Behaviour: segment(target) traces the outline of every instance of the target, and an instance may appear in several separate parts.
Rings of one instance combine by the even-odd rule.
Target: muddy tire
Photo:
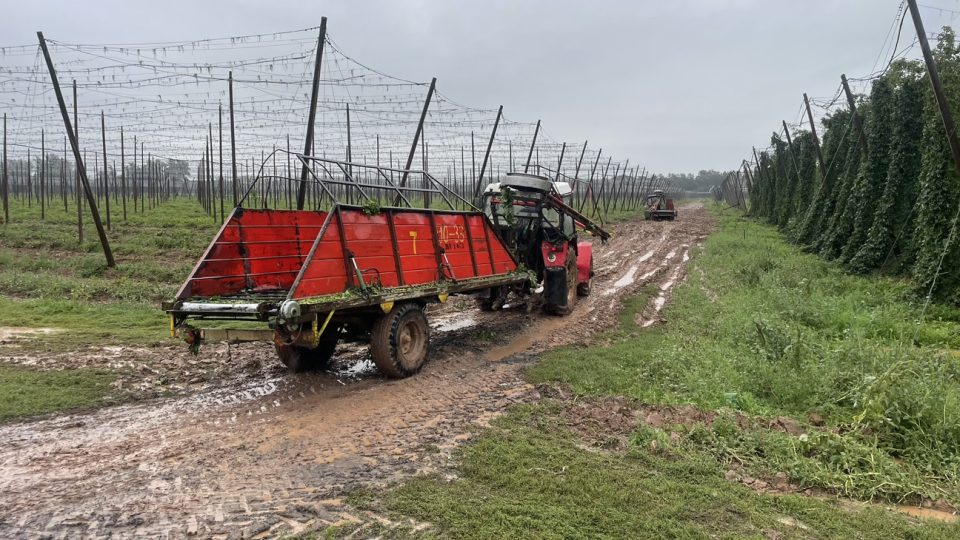
[[[594,273],[593,268],[593,262],[591,262],[588,279],[586,283],[578,283],[576,287],[577,296],[582,297],[586,297],[591,295],[592,289],[592,278]]]
[[[429,342],[429,327],[422,307],[414,302],[396,305],[391,311],[376,322],[371,333],[371,351],[374,362],[382,374],[392,378],[403,378],[414,374],[421,369],[426,360]]]
[[[296,373],[322,370],[329,366],[339,339],[339,329],[329,328],[321,336],[318,346],[313,349],[299,346],[275,344],[277,354],[282,363],[292,372]]]
[[[565,307],[549,304],[544,304],[544,309],[548,314],[564,316],[572,312],[577,302],[578,296],[577,258],[575,252],[571,250],[569,253],[566,266],[566,275],[567,303]]]

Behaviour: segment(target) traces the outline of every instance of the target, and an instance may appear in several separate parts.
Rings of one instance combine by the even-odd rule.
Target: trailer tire
[[[403,378],[414,374],[421,369],[426,359],[429,342],[429,326],[422,307],[416,303],[408,302],[396,306],[387,314],[377,320],[371,333],[371,351],[374,362],[382,374],[392,378]]]
[[[275,344],[277,354],[282,363],[292,372],[296,373],[314,371],[319,371],[328,367],[333,356],[339,339],[339,329],[331,328],[322,335],[316,348],[311,348],[299,346]]]

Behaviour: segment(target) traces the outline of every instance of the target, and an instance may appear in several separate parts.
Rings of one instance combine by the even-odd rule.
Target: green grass
[[[533,382],[564,382],[583,395],[625,395],[650,403],[692,403],[704,409],[735,408],[751,414],[770,416],[786,415],[805,421],[815,414],[835,430],[812,437],[806,444],[787,447],[775,437],[763,437],[746,445],[747,455],[760,468],[790,471],[794,482],[832,489],[853,497],[898,500],[922,497],[960,502],[960,386],[960,309],[934,305],[923,324],[917,325],[922,307],[910,296],[908,284],[883,278],[852,276],[812,255],[800,253],[772,229],[725,214],[720,215],[720,231],[709,238],[702,252],[691,261],[688,282],[677,289],[664,315],[668,324],[651,331],[637,331],[609,348],[568,348],[549,354],[528,374]]]
[[[921,307],[909,294],[909,283],[853,276],[786,243],[773,229],[718,211],[718,229],[692,257],[687,281],[678,287],[663,313],[666,324],[641,331],[632,316],[647,304],[649,289],[627,303],[619,325],[600,340],[608,345],[565,348],[545,355],[526,373],[531,382],[566,386],[581,397],[625,396],[635,403],[691,405],[717,416],[713,422],[656,427],[639,424],[622,453],[588,450],[578,435],[569,431],[557,409],[565,402],[547,399],[539,405],[517,407],[463,449],[457,479],[449,482],[433,477],[413,479],[385,493],[358,493],[352,500],[358,507],[433,523],[428,536],[476,538],[769,537],[948,538],[960,536],[960,526],[918,521],[869,505],[859,511],[828,500],[798,495],[763,495],[723,477],[732,468],[762,479],[784,472],[794,486],[819,488],[827,492],[877,502],[914,502],[934,498],[960,504],[960,354],[960,309],[932,305],[923,324],[917,326]],[[769,419],[788,417],[805,432],[801,437],[770,428]]]
[[[783,532],[787,537],[814,538],[952,538],[959,532],[956,527],[938,524],[921,525],[877,508],[854,511],[842,510],[837,503],[796,495],[767,496],[725,480],[713,457],[705,452],[664,453],[650,451],[641,437],[636,437],[625,453],[608,453],[584,450],[558,420],[557,412],[544,405],[518,407],[508,416],[498,420],[474,443],[463,449],[458,479],[448,483],[433,477],[417,478],[382,496],[371,492],[355,494],[350,501],[361,508],[404,515],[433,524],[428,536],[455,538],[760,538]]]
[[[91,344],[151,344],[163,341],[167,335],[166,319],[158,307],[161,301],[172,297],[220,226],[192,199],[173,199],[143,213],[135,213],[128,207],[128,220],[124,222],[116,204],[112,208],[112,229],[107,233],[118,265],[107,269],[90,215],[85,215],[84,243],[77,242],[75,206],[65,213],[62,205],[54,205],[42,221],[38,205],[28,207],[21,201],[11,201],[11,222],[0,227],[0,326],[54,327],[65,331],[30,340],[27,346],[68,348]]]
[[[0,366],[0,421],[16,417],[29,416],[67,409],[85,408],[102,404],[110,389],[110,384],[114,379],[113,375],[97,370],[81,369],[46,372],[39,372],[28,369],[6,366]]]

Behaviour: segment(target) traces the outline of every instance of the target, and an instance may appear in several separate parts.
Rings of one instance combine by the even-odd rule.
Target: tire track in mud
[[[592,296],[583,298],[571,315],[561,318],[527,313],[522,305],[489,314],[455,299],[431,312],[431,360],[420,374],[404,380],[384,380],[375,373],[365,346],[347,345],[338,349],[336,368],[333,372],[249,379],[189,395],[0,426],[0,537],[64,536],[179,537],[193,535],[218,538],[269,537],[353,519],[337,497],[358,486],[377,486],[409,475],[431,472],[452,476],[450,451],[512,403],[538,398],[536,390],[522,379],[522,367],[534,361],[538,352],[561,345],[580,343],[616,323],[622,300],[654,282],[660,287],[637,324],[653,324],[674,285],[683,280],[689,253],[712,229],[712,220],[701,206],[682,207],[678,222],[632,221],[618,225],[607,245],[595,245],[596,265]]]

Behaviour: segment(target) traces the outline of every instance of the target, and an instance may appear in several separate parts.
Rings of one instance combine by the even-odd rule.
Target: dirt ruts
[[[560,318],[528,313],[521,304],[493,313],[478,312],[471,302],[453,299],[429,313],[432,329],[431,360],[421,373],[405,380],[385,380],[374,371],[366,346],[341,346],[334,371],[289,376],[274,366],[268,346],[249,346],[229,351],[218,345],[203,350],[219,360],[215,378],[205,371],[201,383],[183,385],[185,395],[0,426],[0,537],[185,537],[239,538],[271,537],[355,519],[338,498],[347,490],[362,486],[378,486],[420,472],[452,473],[450,451],[513,402],[537,399],[537,390],[523,380],[522,371],[543,349],[582,342],[615,323],[622,299],[653,283],[658,288],[637,323],[643,327],[657,321],[673,287],[684,279],[687,259],[712,228],[712,219],[702,206],[687,206],[675,222],[630,221],[614,227],[614,237],[605,245],[596,245],[593,295],[582,299],[572,315]],[[104,366],[121,361],[147,365],[150,351],[122,350],[100,359]],[[84,362],[97,366],[95,355]],[[171,362],[190,357],[177,354]]]

